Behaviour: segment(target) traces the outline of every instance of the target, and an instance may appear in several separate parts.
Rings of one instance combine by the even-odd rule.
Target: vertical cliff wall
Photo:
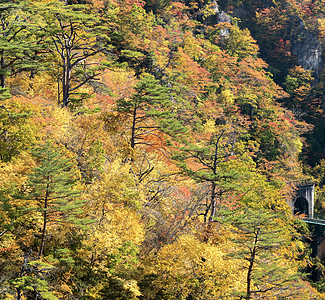
[[[315,31],[306,30],[302,23],[301,23],[298,29],[296,29],[296,34],[292,38],[292,52],[297,58],[298,65],[302,66],[304,69],[313,71],[315,72],[314,76],[317,77],[320,73],[323,66],[323,62],[322,55],[324,51],[324,47],[321,43],[317,32]]]

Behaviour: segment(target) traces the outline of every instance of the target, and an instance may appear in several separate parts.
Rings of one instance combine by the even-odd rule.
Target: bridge
[[[320,228],[324,231],[325,231],[325,216],[323,216],[315,215],[314,218],[310,219],[312,218],[304,218],[303,221],[308,224],[315,225],[323,227],[324,228]]]
[[[290,184],[294,185],[297,189],[289,205],[291,208],[294,215],[298,214],[299,215],[303,215],[306,217],[302,220],[308,224],[320,226],[324,226],[323,230],[325,231],[325,216],[319,215],[314,214],[314,183],[310,181],[306,180],[296,181],[290,182]]]
[[[302,180],[298,181],[289,182],[297,188],[295,195],[289,203],[289,207],[290,206],[294,215],[298,214],[302,214],[306,216],[306,219],[314,219],[314,183],[310,181],[306,180]]]
[[[296,187],[296,191],[289,204],[292,210],[292,214],[302,214],[306,217],[302,220],[313,227],[312,234],[313,232],[313,241],[311,245],[314,255],[319,257],[321,259],[325,258],[325,216],[319,215],[314,214],[314,183],[310,181],[306,180],[289,182]]]

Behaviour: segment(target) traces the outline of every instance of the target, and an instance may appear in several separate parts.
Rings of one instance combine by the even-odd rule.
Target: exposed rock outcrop
[[[299,34],[293,38],[293,45],[292,49],[293,53],[297,58],[298,64],[302,66],[304,69],[314,71],[316,76],[319,74],[323,66],[322,55],[324,48],[320,41],[316,32],[312,32],[307,30],[301,25],[299,29]]]
[[[218,4],[215,0],[212,4],[212,9],[214,10],[215,14],[214,16],[210,17],[209,22],[212,26],[214,24],[225,23],[231,23],[231,17],[226,13],[222,10],[221,11]],[[226,39],[229,35],[229,29],[227,28],[225,28],[220,30],[220,35],[221,39]]]

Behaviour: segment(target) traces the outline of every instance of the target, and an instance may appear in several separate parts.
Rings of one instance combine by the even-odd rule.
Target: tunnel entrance
[[[298,197],[295,202],[294,205],[294,214],[303,214],[309,217],[309,211],[308,202],[306,198],[302,197]]]

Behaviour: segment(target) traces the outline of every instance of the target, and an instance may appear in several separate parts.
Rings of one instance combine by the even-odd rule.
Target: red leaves
[[[178,52],[175,55],[175,59],[172,68],[175,72],[176,70],[179,74],[176,80],[183,84],[192,89],[195,93],[204,92],[204,90],[210,82],[209,73],[205,68],[201,67],[198,63],[193,60],[186,54],[182,48],[179,48]]]

